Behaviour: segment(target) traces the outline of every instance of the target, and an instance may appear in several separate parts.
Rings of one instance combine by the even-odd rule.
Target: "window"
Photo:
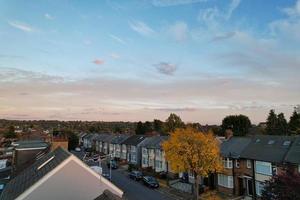
[[[251,160],[247,160],[247,168],[251,168]]]
[[[298,171],[300,174],[300,165],[298,165]]]
[[[276,166],[272,166],[272,175],[277,175],[277,167]]]
[[[232,167],[232,160],[231,160],[228,158],[222,160],[224,168],[226,168],[231,169]]]
[[[233,188],[233,178],[232,176],[228,176],[223,174],[218,174],[218,185],[228,188]]]
[[[143,163],[144,165],[148,165],[148,159],[144,157],[143,158]]]
[[[256,168],[255,169],[257,173],[263,174],[266,175],[270,175],[271,177],[272,173],[272,167],[271,163],[267,162],[257,161],[255,162],[255,166]]]
[[[156,168],[162,168],[162,161],[156,161]]]
[[[256,185],[255,183],[256,187],[256,192],[258,196],[261,196],[262,194],[262,192],[264,188],[264,183],[259,181],[256,181]]]
[[[145,148],[143,148],[143,154],[147,154],[147,149]]]
[[[132,152],[136,152],[136,147],[135,146],[131,146],[131,150]]]
[[[235,164],[236,168],[240,168],[240,161],[238,160],[236,160]]]
[[[157,157],[161,157],[161,150],[159,149],[156,150],[156,155]]]
[[[131,157],[131,161],[134,162],[136,162],[136,155],[132,155]]]

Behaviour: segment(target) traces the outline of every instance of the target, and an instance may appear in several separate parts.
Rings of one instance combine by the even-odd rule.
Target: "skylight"
[[[36,169],[39,170],[46,165],[52,160],[53,160],[55,156],[53,156],[47,160]]]
[[[283,145],[285,146],[289,146],[291,143],[291,141],[284,141]]]
[[[275,141],[273,140],[269,140],[268,143],[270,145],[275,143]]]
[[[256,141],[254,142],[259,143],[260,141],[260,139],[256,139]]]

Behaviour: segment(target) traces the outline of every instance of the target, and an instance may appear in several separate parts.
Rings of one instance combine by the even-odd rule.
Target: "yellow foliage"
[[[212,172],[220,171],[222,168],[219,149],[219,145],[212,133],[203,133],[196,130],[190,127],[184,129],[176,129],[171,135],[169,139],[163,143],[163,148],[165,152],[165,156],[171,167],[174,172],[181,172],[188,171],[193,173],[198,176],[208,176],[209,173]]]

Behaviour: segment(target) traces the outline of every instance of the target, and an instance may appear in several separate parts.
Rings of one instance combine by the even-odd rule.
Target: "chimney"
[[[233,133],[232,128],[227,128],[225,131],[225,139],[228,140],[232,137],[233,137]]]

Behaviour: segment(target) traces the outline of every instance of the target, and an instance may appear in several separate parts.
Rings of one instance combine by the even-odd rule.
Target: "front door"
[[[243,178],[238,178],[239,191],[239,195],[241,196],[244,195],[245,191],[244,183]]]
[[[251,179],[247,179],[247,194],[250,196],[254,195],[253,194],[253,180]]]

